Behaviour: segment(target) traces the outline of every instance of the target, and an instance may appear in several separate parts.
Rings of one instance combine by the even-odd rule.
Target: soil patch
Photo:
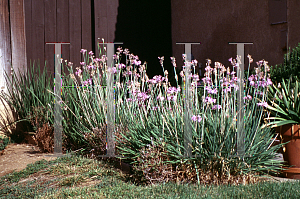
[[[27,165],[43,159],[47,160],[48,161],[54,160],[57,158],[55,157],[49,157],[45,155],[51,155],[48,153],[44,153],[40,152],[39,148],[34,145],[30,144],[10,144],[2,151],[2,155],[0,155],[0,177],[4,176],[5,175],[14,171],[20,171],[26,168]]]

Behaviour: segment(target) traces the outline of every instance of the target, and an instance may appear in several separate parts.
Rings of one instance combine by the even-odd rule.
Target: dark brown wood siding
[[[0,72],[0,88],[5,86],[4,72],[6,71],[10,71],[11,57],[11,48],[10,41],[11,43],[10,34],[9,16],[8,1],[9,0],[4,0],[0,1],[0,36],[1,40],[0,45],[0,67],[1,65]]]
[[[80,65],[81,57],[80,50],[83,48],[89,51],[97,49],[98,38],[104,38],[106,42],[114,42],[114,37],[115,27],[117,16],[118,0],[36,0],[24,0],[25,8],[26,34],[26,47],[28,63],[40,63],[42,67],[46,61],[47,71],[53,74],[54,70],[54,45],[45,45],[49,42],[67,42],[71,44],[62,45],[62,59],[73,62],[75,67]]]

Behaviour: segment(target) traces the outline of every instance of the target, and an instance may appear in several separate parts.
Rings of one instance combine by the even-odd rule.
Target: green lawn
[[[44,160],[28,165],[26,169],[6,175],[0,179],[0,198],[91,198],[158,198],[271,198],[300,198],[300,182],[286,182],[282,183],[276,182],[261,182],[256,184],[248,185],[231,186],[227,185],[215,186],[209,186],[186,184],[178,185],[174,183],[167,183],[159,185],[143,186],[139,185],[135,185],[129,181],[126,175],[121,173],[110,164],[77,156],[63,157],[53,161],[48,162]]]

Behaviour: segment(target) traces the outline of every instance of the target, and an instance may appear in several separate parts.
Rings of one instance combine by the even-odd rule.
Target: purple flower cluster
[[[176,68],[177,67],[176,62],[176,61],[175,57],[170,57],[171,61],[171,62],[174,68],[175,67]]]
[[[135,65],[137,65],[137,66],[141,65],[141,61],[136,59],[134,59],[132,63]]]
[[[202,118],[200,115],[195,116],[197,115],[193,115],[191,118],[191,120],[197,122],[195,121],[201,122]]]
[[[80,53],[84,54],[88,51],[86,49],[81,49]]]
[[[256,88],[260,87],[264,87],[263,88],[273,84],[270,78],[268,77],[265,79],[263,74],[258,75],[254,75],[252,74],[248,79],[250,83],[249,84],[254,87]],[[259,73],[261,73],[260,71]]]
[[[122,63],[120,63],[119,65],[118,63],[118,68],[121,69],[127,68],[126,67],[126,65]]]
[[[250,95],[248,95],[246,96],[242,99],[247,100],[249,101],[252,100],[252,96]]]
[[[268,103],[266,102],[261,102],[256,104],[259,106],[267,107],[268,105]]]
[[[129,102],[135,101],[135,99],[129,98],[127,98],[126,101]]]
[[[213,105],[212,110],[217,110],[218,108],[218,110],[222,108],[222,106],[220,105]]]
[[[109,67],[107,70],[107,72],[115,74],[118,72],[116,67]]]
[[[206,86],[208,87],[205,87],[205,91],[206,89],[208,93],[211,94],[217,94],[218,93],[217,88],[212,89],[210,86]]]
[[[131,71],[125,71],[127,72],[123,72],[123,77],[129,76],[133,74],[132,73]]]
[[[168,94],[175,94],[179,93],[181,89],[179,88],[181,87],[175,88],[177,87],[169,87],[167,91]]]
[[[161,83],[166,79],[160,75],[158,75],[154,76],[151,80],[150,78],[147,82],[153,84]]]
[[[207,96],[205,99],[205,103],[211,104],[216,103],[216,99],[214,99],[211,97]]]
[[[158,97],[157,95],[157,100],[162,101],[166,100],[165,99],[165,97],[159,95]]]
[[[92,85],[92,78],[89,79],[85,81],[83,81],[83,86]]]
[[[169,95],[171,96],[167,96],[167,100],[169,101],[173,100],[171,101],[176,101],[177,99],[177,95]]]
[[[138,91],[137,96],[138,101],[145,101],[149,98],[150,98],[149,94],[148,96],[147,93],[143,92],[139,92]]]
[[[79,68],[76,69],[78,70],[74,73],[78,76],[81,76],[82,70]]]

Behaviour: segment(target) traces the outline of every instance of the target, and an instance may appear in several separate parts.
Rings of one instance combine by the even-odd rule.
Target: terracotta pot
[[[298,125],[286,125],[279,127],[277,127],[276,131],[281,134],[280,135],[281,139],[283,143],[288,142],[290,142],[284,145],[285,149],[283,149],[283,155],[284,161],[286,161],[292,168],[289,169],[285,171],[284,172],[288,178],[300,179],[300,125],[296,124]]]

